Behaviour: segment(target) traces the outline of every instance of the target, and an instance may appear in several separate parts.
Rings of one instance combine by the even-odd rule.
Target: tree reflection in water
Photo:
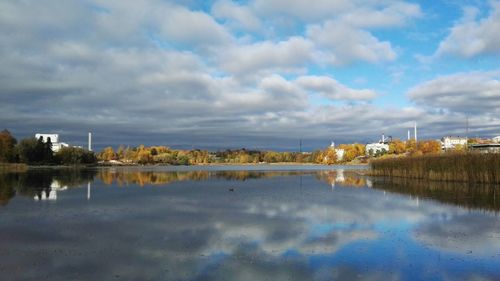
[[[202,181],[210,179],[217,179],[243,181],[251,179],[269,178],[281,176],[288,176],[301,175],[312,172],[286,171],[205,171],[171,171],[167,172],[163,171],[149,171],[114,169],[103,169],[98,172],[97,177],[99,180],[108,185],[115,183],[120,186],[133,185],[145,186],[146,185],[164,185],[180,181]]]
[[[43,199],[53,197],[51,192],[61,188],[62,187],[71,187],[80,186],[89,182],[92,182],[97,172],[96,170],[80,169],[31,169],[24,172],[6,173],[0,173],[0,204],[5,205],[16,195],[31,197],[37,199]]]
[[[144,186],[151,185],[167,185],[174,182],[185,181],[204,181],[212,179],[218,180],[239,181],[267,178],[292,176],[313,175],[316,179],[329,185],[333,189],[337,187],[352,188],[370,188],[414,196],[429,199],[473,209],[500,211],[500,194],[498,186],[490,185],[471,185],[466,183],[452,182],[439,182],[400,178],[372,177],[365,176],[361,170],[347,170],[297,171],[214,171],[206,170],[184,171],[153,171],[134,169],[107,169],[33,169],[10,173],[0,173],[0,204],[5,205],[16,195],[26,196],[37,199],[54,199],[58,190],[80,186],[90,183],[96,179],[107,185],[127,186],[132,185]]]

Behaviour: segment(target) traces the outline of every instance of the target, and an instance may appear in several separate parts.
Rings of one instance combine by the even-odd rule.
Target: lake
[[[54,169],[36,169],[21,173],[0,173],[0,279],[5,280],[500,280],[500,188],[493,186],[472,186],[456,183],[442,183],[366,177],[360,167],[304,166],[218,166],[214,167],[184,167],[104,168],[84,170]]]

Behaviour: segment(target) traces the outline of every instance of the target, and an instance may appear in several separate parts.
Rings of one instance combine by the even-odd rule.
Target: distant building
[[[487,144],[471,144],[468,148],[472,151],[477,151],[483,153],[500,153],[500,143],[491,143]]]
[[[36,135],[35,133],[35,138],[38,139],[42,138],[43,142],[46,143],[50,138],[50,140],[52,144],[52,151],[55,152],[59,151],[61,148],[65,147],[69,147],[69,144],[63,142],[59,142],[59,135],[57,134],[45,134],[37,133]]]
[[[365,154],[369,156],[373,156],[383,154],[389,152],[389,143],[393,141],[391,136],[385,138],[385,134],[382,134],[380,139],[379,142],[366,144],[365,149]]]
[[[330,149],[334,149],[334,150],[336,153],[337,161],[342,161],[344,157],[345,151],[344,149],[336,148],[335,149],[335,144],[333,141],[330,146]]]
[[[500,143],[500,136],[495,136],[497,137],[493,137],[492,140],[494,143]]]
[[[441,141],[442,150],[451,150],[456,149],[457,146],[466,146],[467,144],[467,138],[463,137],[456,137],[448,136],[442,138]]]
[[[385,142],[379,142],[377,143],[372,143],[366,144],[365,149],[366,155],[374,155],[382,153],[386,153],[389,152],[389,144]]]

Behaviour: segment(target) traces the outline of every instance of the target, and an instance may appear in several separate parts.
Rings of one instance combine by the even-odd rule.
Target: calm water
[[[163,168],[133,169],[106,169],[86,171],[40,170],[16,174],[0,174],[0,280],[500,280],[500,189],[495,187],[372,179],[359,175],[359,171],[306,169],[273,166],[272,170],[261,171],[253,167],[244,167],[252,170],[242,171],[240,166],[226,172],[222,167],[174,171]]]

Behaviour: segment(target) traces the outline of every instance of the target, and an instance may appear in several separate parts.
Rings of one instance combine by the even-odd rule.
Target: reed
[[[455,153],[451,154],[429,155],[411,157],[396,158],[375,160],[370,163],[370,175],[377,176],[399,177],[430,180],[445,181],[453,181],[475,183],[500,183],[500,154],[496,153],[487,154],[471,153]]]

